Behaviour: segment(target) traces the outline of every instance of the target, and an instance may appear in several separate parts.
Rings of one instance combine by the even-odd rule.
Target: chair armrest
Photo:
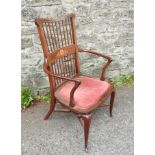
[[[50,76],[62,79],[73,82],[75,83],[73,88],[72,89],[70,93],[70,101],[69,106],[73,107],[74,105],[74,93],[81,83],[81,81],[79,80],[77,80],[70,78],[62,76],[52,74],[48,69],[48,65],[44,64],[43,66],[44,72]]]
[[[104,64],[103,67],[101,75],[100,80],[105,80],[105,73],[107,68],[112,61],[112,58],[110,57],[95,51],[87,50],[79,48],[78,47],[80,53],[81,52],[85,52],[99,56],[104,58],[108,60],[107,63]]]
[[[79,48],[79,52],[85,52],[97,55],[98,56],[102,57],[106,59],[111,62],[112,60],[112,58],[103,54],[96,51],[88,50]]]

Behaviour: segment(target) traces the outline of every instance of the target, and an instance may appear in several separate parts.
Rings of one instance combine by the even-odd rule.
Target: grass
[[[114,78],[110,78],[108,81],[113,84],[115,85],[113,86],[120,87],[122,86],[126,86],[130,87],[134,85],[134,76],[132,75],[125,75],[120,77]]]

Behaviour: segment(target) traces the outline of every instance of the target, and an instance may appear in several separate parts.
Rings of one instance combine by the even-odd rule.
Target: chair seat
[[[73,79],[80,79],[81,83],[79,87],[76,90],[74,94],[74,101],[75,105],[73,109],[80,112],[87,113],[93,110],[99,106],[101,100],[109,95],[110,95],[112,89],[112,85],[105,81],[102,81],[96,78],[94,78],[83,76],[78,77]],[[67,106],[69,106],[70,96],[71,89],[73,88],[74,84],[74,82],[69,81],[65,83],[56,90],[55,95],[56,99]]]

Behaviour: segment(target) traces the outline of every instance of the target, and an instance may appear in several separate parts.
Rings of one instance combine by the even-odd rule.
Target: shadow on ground
[[[124,88],[126,87],[117,89],[115,103],[113,111],[113,118],[109,118],[109,112],[107,108],[102,108],[96,111],[93,117],[90,129],[88,149],[88,153],[85,153],[84,148],[84,136],[83,129],[79,121],[74,114],[70,113],[60,113],[54,112],[52,117],[51,117],[46,121],[43,120],[43,116],[45,115],[49,108],[49,104],[45,103],[41,103],[37,105],[31,107],[21,114],[22,126],[22,136],[21,134],[22,140],[21,149],[22,155],[89,155],[133,155],[133,133],[134,111],[134,102],[133,104],[134,97],[133,88]]]

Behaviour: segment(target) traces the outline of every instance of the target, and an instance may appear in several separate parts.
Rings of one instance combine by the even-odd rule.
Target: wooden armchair
[[[112,112],[115,94],[115,90],[112,85],[105,81],[105,72],[108,66],[112,62],[111,58],[103,54],[93,51],[81,49],[77,45],[76,33],[75,28],[75,14],[71,14],[59,20],[48,19],[44,19],[40,18],[34,20],[37,27],[44,55],[44,62],[43,66],[44,72],[48,75],[50,86],[50,106],[49,110],[44,119],[47,120],[54,110],[55,105],[56,101],[63,105],[66,109],[62,110],[62,109],[56,111],[67,111],[67,109],[72,112],[75,113],[80,120],[84,128],[85,142],[85,149],[87,149],[88,137],[90,124],[93,112],[104,102],[107,97],[111,95],[110,104],[104,106],[109,106],[110,116],[112,116]],[[100,79],[90,77],[86,76],[80,76],[80,69],[78,53],[80,52],[86,52],[89,54],[93,54],[103,58],[108,61],[103,66],[102,73]]]

